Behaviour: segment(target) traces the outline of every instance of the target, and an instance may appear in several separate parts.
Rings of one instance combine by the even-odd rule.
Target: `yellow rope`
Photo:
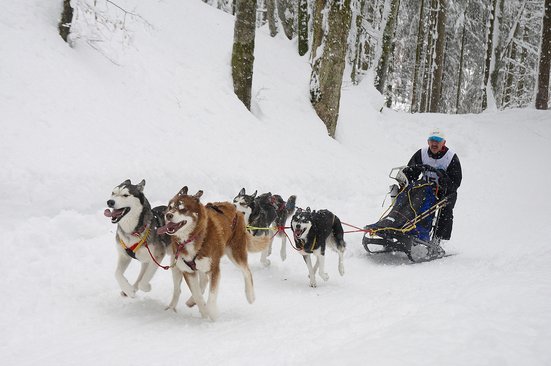
[[[246,229],[249,230],[278,230],[278,227],[262,227],[246,226]]]
[[[428,213],[432,210],[438,208],[441,202],[436,203],[436,204],[418,216],[413,206],[411,199],[411,189],[408,193],[408,199],[410,207],[416,216],[414,218],[410,225],[406,227],[398,228],[387,227],[375,229],[370,231],[371,236],[375,234],[380,231],[393,230],[401,233],[405,233],[410,231],[415,228],[416,228],[416,224],[420,221],[425,218],[424,215]],[[389,210],[393,206],[399,195],[403,192],[406,187],[406,185],[399,193],[389,207],[381,217],[384,217]],[[431,183],[426,183],[421,185],[411,188],[414,189],[425,187]]]
[[[147,229],[143,237],[137,245],[133,251],[135,254],[139,249],[146,241],[150,233],[150,228],[147,228]],[[125,251],[129,249],[119,236],[119,242]]]

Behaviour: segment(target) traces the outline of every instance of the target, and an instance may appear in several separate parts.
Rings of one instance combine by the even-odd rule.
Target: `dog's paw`
[[[208,316],[212,321],[216,321],[218,317],[219,313],[217,307],[212,305],[207,307],[207,312]]]
[[[283,251],[283,249],[280,253],[281,260],[284,261],[286,260],[286,251]]]
[[[322,273],[320,272],[319,274],[321,278],[325,281],[328,281],[329,279],[329,275],[326,273]]]
[[[136,288],[129,286],[127,288],[123,288],[121,292],[121,296],[126,297],[135,298],[136,290]]]
[[[340,275],[343,276],[345,272],[344,269],[344,265],[340,264],[338,268]]]
[[[317,283],[314,281],[310,281],[310,287],[315,288],[317,287]]]
[[[266,267],[270,266],[271,262],[269,259],[263,259],[265,260],[261,260],[261,264]]]
[[[143,291],[144,292],[150,292],[151,290],[151,284],[147,283],[140,282],[138,285],[139,290]]]
[[[169,306],[165,307],[165,311],[170,310],[171,310],[176,313],[177,311],[175,307],[171,305],[167,305]]]
[[[186,302],[185,304],[190,308],[191,308],[196,305],[196,303],[194,299],[192,298],[194,297],[190,297]]]

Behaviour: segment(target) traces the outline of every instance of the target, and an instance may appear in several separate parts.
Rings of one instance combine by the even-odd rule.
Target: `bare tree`
[[[234,92],[250,111],[254,58],[255,37],[256,23],[256,0],[236,0],[236,10],[234,32],[234,38],[232,54],[232,73]]]
[[[266,14],[270,32],[270,36],[273,37],[277,36],[278,30],[276,12],[276,4],[275,0],[266,0],[266,8],[267,14]]]
[[[298,7],[298,52],[301,57],[308,52],[308,0],[299,0]]]
[[[72,19],[73,17],[73,9],[70,4],[70,0],[63,0],[63,8],[60,21],[58,25],[59,33],[65,42],[68,42],[68,38],[70,33]]]
[[[543,21],[542,36],[542,40],[540,54],[538,80],[538,91],[536,97],[536,108],[542,110],[547,110],[549,101],[549,85],[551,62],[551,0],[545,0],[545,7]]]
[[[279,16],[280,21],[285,34],[290,41],[295,35],[295,15],[297,11],[297,0],[277,0],[277,9]]]
[[[318,115],[327,127],[328,132],[331,137],[335,136],[339,111],[341,90],[347,47],[347,41],[351,20],[350,0],[329,0],[328,22],[324,22],[329,29],[320,28],[323,32],[323,37],[321,41],[322,47],[313,48],[313,62],[310,86],[311,102]],[[325,5],[325,1],[316,1],[316,6],[321,6],[322,8],[315,9],[315,22],[319,23],[322,16],[322,10]],[[314,24],[314,30],[321,31]],[[314,33],[314,44],[317,39]]]
[[[424,32],[424,23],[425,19],[424,14],[424,0],[420,0],[420,5],[418,27],[417,40],[416,45],[415,62],[414,71],[412,83],[412,89],[411,112],[416,113],[418,110],[418,96],[417,98],[418,90],[418,77],[421,64],[422,54],[423,50]]]
[[[391,0],[390,10],[387,21],[386,23],[382,40],[382,52],[377,67],[375,83],[376,89],[382,94],[384,94],[387,76],[389,71],[389,63],[392,56],[394,37],[400,3],[400,0]]]
[[[487,35],[486,40],[486,57],[484,67],[484,76],[482,88],[483,93],[482,96],[482,110],[486,110],[488,106],[488,94],[487,90],[489,86],[489,82],[490,72],[492,60],[492,56],[495,52],[494,35],[494,26],[496,22],[497,0],[492,0],[491,5],[491,10],[489,14]]]
[[[430,112],[434,113],[438,112],[438,107],[441,97],[444,63],[444,54],[446,35],[445,25],[446,23],[446,6],[447,0],[438,0],[437,30],[437,34],[435,47],[434,66],[434,70],[430,102]]]

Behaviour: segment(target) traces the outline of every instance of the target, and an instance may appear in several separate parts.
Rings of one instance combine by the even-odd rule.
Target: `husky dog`
[[[339,255],[339,262],[338,267],[340,275],[344,275],[343,255],[346,247],[343,237],[344,232],[339,218],[328,210],[311,211],[309,207],[305,210],[298,208],[291,221],[291,226],[297,248],[301,253],[308,268],[311,287],[317,287],[315,274],[319,267],[319,276],[326,282],[329,278],[328,274],[325,272],[324,265],[326,244],[328,243]],[[310,256],[312,252],[317,258],[316,264],[313,268]]]
[[[138,289],[147,292],[151,290],[150,282],[158,266],[153,259],[160,263],[165,255],[170,239],[167,235],[157,235],[157,228],[164,225],[164,211],[167,206],[160,206],[152,209],[143,192],[145,184],[145,180],[134,186],[129,179],[113,189],[111,196],[107,203],[108,208],[104,212],[105,216],[111,218],[112,223],[117,224],[116,243],[119,256],[115,277],[122,291],[120,295],[134,297]],[[141,264],[141,269],[135,283],[131,286],[124,274],[132,259],[137,259]]]
[[[242,188],[238,195],[234,198],[233,202],[239,212],[243,212],[245,216],[245,222],[252,228],[251,231],[254,236],[270,236],[270,244],[266,250],[262,252],[260,260],[263,265],[267,266],[271,263],[267,258],[271,253],[273,237],[276,235],[282,239],[280,255],[283,262],[286,258],[286,236],[282,228],[284,227],[288,217],[292,215],[295,209],[296,195],[290,196],[286,203],[280,195],[267,193],[257,196],[257,190],[251,195],[246,194],[245,188]],[[274,225],[278,228],[274,231]]]
[[[193,296],[185,303],[190,307],[197,304],[202,317],[215,320],[218,314],[217,305],[217,298],[220,275],[220,259],[225,254],[241,270],[245,281],[245,293],[249,304],[255,301],[252,274],[248,265],[248,250],[259,251],[269,245],[269,238],[263,237],[253,237],[245,228],[244,216],[229,202],[219,202],[203,205],[200,201],[203,192],[199,191],[194,195],[188,195],[188,187],[184,186],[170,201],[165,215],[166,225],[158,229],[159,234],[166,233],[172,237],[172,270],[174,287],[172,300],[167,308],[175,311],[181,292],[180,286],[183,276]],[[203,297],[203,292],[210,281],[209,295],[206,303]]]

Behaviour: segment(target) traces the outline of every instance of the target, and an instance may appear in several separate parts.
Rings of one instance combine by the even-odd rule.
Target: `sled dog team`
[[[266,266],[271,263],[267,258],[271,252],[273,237],[278,236],[283,239],[280,254],[282,260],[286,260],[286,236],[282,228],[292,214],[291,227],[296,247],[302,256],[308,268],[310,286],[316,287],[316,272],[326,282],[329,277],[324,267],[325,251],[327,244],[339,254],[338,268],[340,275],[344,274],[343,258],[345,247],[342,225],[338,217],[327,210],[315,210],[295,208],[296,197],[291,195],[286,202],[281,196],[268,193],[257,195],[256,191],[249,196],[243,188],[232,202],[214,202],[205,204],[201,202],[202,190],[191,195],[186,185],[165,206],[151,207],[144,194],[145,179],[136,185],[127,180],[114,188],[104,213],[117,226],[116,237],[118,260],[115,275],[123,296],[134,297],[138,290],[146,292],[151,290],[150,282],[165,255],[169,253],[173,284],[173,296],[167,308],[175,311],[181,292],[181,283],[183,278],[192,294],[185,304],[189,307],[197,305],[202,318],[217,319],[217,296],[221,272],[220,261],[225,254],[242,273],[245,284],[245,295],[248,302],[253,303],[255,299],[252,274],[248,264],[248,253],[261,252],[260,262]],[[133,285],[123,274],[133,259],[140,261],[141,269]],[[208,284],[209,291],[207,301],[203,296]],[[316,256],[316,264],[312,265],[310,254]]]

